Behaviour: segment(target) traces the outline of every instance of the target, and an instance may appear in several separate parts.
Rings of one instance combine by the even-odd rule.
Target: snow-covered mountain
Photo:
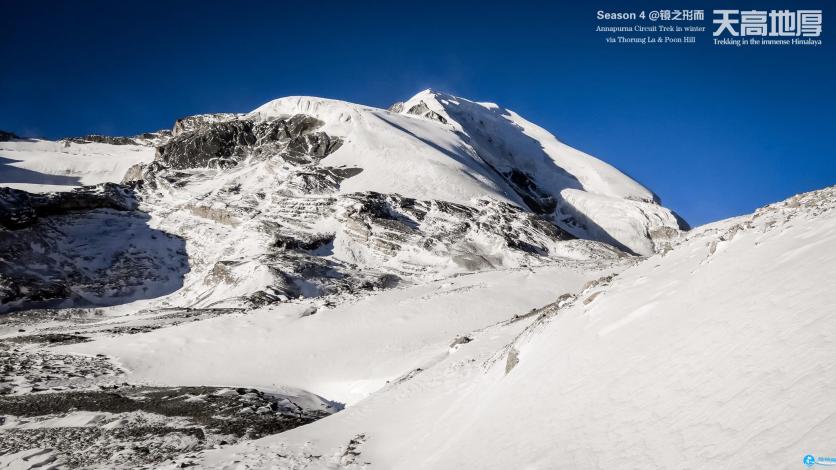
[[[100,305],[158,296],[161,290],[142,286],[142,280],[167,279],[165,305],[195,307],[240,306],[249,307],[296,298],[380,288],[478,270],[535,265],[564,260],[623,257],[625,253],[649,254],[662,248],[686,225],[660,204],[652,193],[611,166],[558,142],[554,137],[507,110],[425,90],[394,112],[320,98],[292,97],[272,101],[247,114],[200,115],[178,120],[171,133],[160,132],[129,138],[86,137],[54,142],[14,140],[0,144],[10,163],[0,170],[0,177],[22,176],[9,184],[5,198],[15,202],[14,189],[54,190],[57,177],[67,186],[119,179],[128,184],[147,216],[147,230],[131,229],[128,258],[117,246],[107,256],[117,268],[102,262],[81,273],[52,257],[53,250],[84,259],[90,245],[72,240],[87,233],[43,233],[54,218],[14,234],[14,256],[27,266],[5,267],[3,309],[20,308],[24,305]],[[146,251],[159,232],[172,236],[171,256],[143,258],[146,275],[128,268],[132,281],[115,274]],[[120,227],[136,227],[132,214],[114,212],[98,214]],[[69,210],[57,223],[83,227],[90,216]],[[57,215],[53,207],[40,210]],[[106,279],[102,287],[93,278]]]
[[[244,114],[222,113],[179,118],[171,129],[129,137],[88,136],[53,142],[0,135],[0,467],[385,469],[464,468],[792,468],[808,453],[826,452],[834,432],[831,390],[835,382],[831,279],[835,277],[836,190],[832,187],[788,199],[752,214],[692,229],[649,190],[606,163],[559,142],[554,136],[503,107],[427,90],[386,110],[314,97],[283,97]]]
[[[387,112],[337,101],[302,97],[283,98],[261,106],[250,115],[260,119],[306,113],[324,121],[326,133],[346,137],[343,147],[325,160],[328,164],[363,167],[365,171],[344,183],[341,190],[347,192],[372,190],[383,193],[396,193],[415,198],[429,198],[465,204],[486,196],[509,202],[550,218],[562,228],[579,237],[602,241],[644,256],[654,252],[654,239],[668,237],[668,230],[687,229],[687,224],[670,211],[660,206],[656,195],[608,164],[559,142],[554,136],[511,111],[492,103],[479,103],[426,89],[404,103],[397,103]],[[417,117],[421,120],[404,119],[400,116]]]

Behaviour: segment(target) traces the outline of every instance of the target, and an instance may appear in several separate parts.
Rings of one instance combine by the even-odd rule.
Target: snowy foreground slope
[[[113,356],[131,371],[132,380],[170,385],[235,384],[271,389],[285,385],[303,389],[342,403],[354,404],[410,371],[427,368],[447,357],[453,343],[484,328],[509,319],[516,313],[524,314],[551,301],[558,295],[579,290],[588,281],[620,269],[625,265],[582,262],[538,268],[494,271],[457,277],[402,289],[395,289],[359,299],[345,299],[341,304],[330,306],[318,299],[288,303],[252,311],[244,315],[229,315],[138,335],[130,341],[117,337],[66,347],[71,351]]]
[[[393,384],[339,414],[283,434],[205,454],[199,462],[206,468],[436,468],[800,468],[803,455],[832,452],[836,407],[831,395],[836,382],[836,345],[830,336],[836,325],[832,310],[836,297],[831,280],[836,278],[836,190],[830,188],[798,196],[743,217],[699,228],[669,253],[655,256],[564,301],[535,320],[494,325],[476,333],[427,368]]]

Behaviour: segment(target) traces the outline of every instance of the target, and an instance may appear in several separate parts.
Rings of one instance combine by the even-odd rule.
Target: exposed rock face
[[[226,113],[216,113],[214,114],[206,114],[190,116],[179,119],[176,120],[171,132],[171,135],[175,137],[181,134],[193,131],[199,128],[204,127],[213,123],[239,119],[244,117],[244,114]]]
[[[165,129],[154,132],[147,132],[134,136],[134,140],[151,140],[164,138],[168,138],[172,136],[172,131]]]
[[[95,134],[73,137],[69,137],[61,140],[66,148],[72,144],[84,144],[97,143],[113,145],[130,145],[153,146],[155,147],[164,143],[171,137],[171,131],[167,130],[161,130],[154,132],[147,132],[130,137],[120,136],[110,136]]]
[[[518,169],[512,169],[502,173],[515,191],[521,197],[528,207],[538,214],[550,214],[554,212],[557,206],[556,199],[540,188],[539,188],[533,179],[530,175]]]
[[[158,147],[155,159],[172,168],[180,169],[213,166],[224,166],[236,164],[234,157],[242,158],[244,149],[254,144],[256,139],[252,131],[252,123],[241,121],[231,121],[214,124],[209,128],[186,134],[180,134],[162,146]]]
[[[446,124],[447,120],[444,116],[430,109],[427,104],[422,101],[418,104],[413,106],[408,109],[406,113],[420,116]],[[404,105],[402,103],[400,109],[402,110]],[[393,111],[396,112],[401,112],[399,111]]]
[[[487,199],[479,202],[477,208],[440,201],[422,201],[395,195],[384,195],[377,193],[350,194],[339,202],[338,218],[343,224],[343,241],[349,251],[363,253],[357,257],[359,261],[370,254],[384,261],[406,254],[420,260],[450,260],[466,271],[507,266],[511,257],[548,256],[558,242],[575,238],[548,221],[511,205]],[[418,269],[427,263],[412,263],[405,261],[402,265]]]
[[[128,184],[133,182],[142,181],[143,164],[135,164],[128,169],[126,173],[122,179],[122,184]]]
[[[68,303],[78,305],[108,305],[134,298],[142,298],[170,292],[180,286],[188,266],[183,240],[147,227],[148,216],[135,210],[138,203],[131,188],[111,183],[85,187],[62,193],[34,194],[8,188],[0,188],[0,306],[0,313],[11,310]]]
[[[320,408],[305,407],[295,404],[294,397],[265,393],[256,389],[207,387],[152,387],[123,385],[110,387],[106,390],[74,390],[56,393],[0,397],[0,412],[7,416],[22,417],[33,426],[5,430],[0,453],[9,454],[44,446],[59,456],[56,460],[64,468],[90,467],[131,468],[161,465],[173,455],[209,449],[221,442],[226,444],[282,432],[327,416],[337,410],[336,406]],[[39,422],[83,412],[102,413],[103,420],[95,426],[36,426]],[[64,360],[59,358],[48,365],[52,369],[54,362],[63,366]]]
[[[275,154],[282,153],[286,158],[299,160],[299,163],[308,163],[316,159],[321,159],[338,148],[340,144],[340,140],[314,130],[323,124],[310,116],[298,115],[287,119],[279,119],[262,122],[235,119],[226,121],[217,121],[206,124],[192,123],[190,131],[180,130],[170,141],[158,147],[156,159],[168,167],[177,169],[232,166],[251,154]]]
[[[77,188],[69,192],[34,194],[19,190],[4,187],[0,187],[0,226],[13,230],[23,228],[34,224],[37,218],[41,216],[65,214],[74,211],[107,208],[124,211],[136,209],[138,204],[130,188],[112,183],[105,183],[100,185]]]

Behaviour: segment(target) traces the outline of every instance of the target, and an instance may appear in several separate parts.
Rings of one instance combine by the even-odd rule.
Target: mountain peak
[[[289,158],[287,145],[296,152],[315,151],[316,157],[300,159],[318,167],[351,169],[352,176],[325,184],[340,194],[373,192],[423,200],[435,200],[475,207],[485,198],[515,205],[546,219],[575,237],[605,242],[629,253],[647,255],[659,250],[659,241],[685,227],[671,211],[661,206],[654,193],[609,164],[558,141],[552,134],[504,107],[490,103],[480,103],[429,88],[387,111],[349,102],[309,96],[289,96],[273,100],[246,114],[223,113],[179,119],[171,136],[137,143],[159,147],[157,163],[162,165],[226,167],[262,165],[264,160]],[[284,125],[303,125],[304,135],[288,135]],[[119,181],[134,161],[125,162],[115,180]],[[64,175],[72,175],[72,169],[55,169]],[[294,140],[275,142],[279,134]],[[52,143],[31,144],[52,149]]]
[[[428,89],[418,93],[395,109],[398,113],[417,117],[440,124],[461,136],[469,147],[473,149],[477,160],[487,167],[492,174],[501,176],[526,206],[538,213],[552,214],[560,227],[579,237],[600,240],[634,253],[647,254],[653,251],[653,245],[641,232],[645,230],[653,231],[663,227],[686,230],[687,224],[670,211],[660,206],[658,197],[651,191],[607,163],[562,143],[548,131],[526,120],[514,112],[497,104],[477,102]],[[653,214],[650,220],[662,222],[652,228],[645,225],[647,218],[645,214]]]

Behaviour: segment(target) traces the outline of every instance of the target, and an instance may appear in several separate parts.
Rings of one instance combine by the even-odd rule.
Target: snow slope
[[[138,163],[147,163],[153,160],[155,151],[153,147],[138,145],[116,145],[101,143],[77,143],[66,141],[58,142],[34,139],[21,139],[9,141],[0,142],[0,185],[32,192],[68,191],[77,186],[121,181],[128,168]]]
[[[325,122],[322,131],[345,139],[343,145],[333,154],[325,158],[322,163],[336,167],[343,166],[363,168],[363,172],[345,181],[340,188],[341,193],[372,191],[388,194],[394,193],[418,199],[435,199],[464,204],[469,204],[479,197],[491,197],[503,201],[521,204],[520,200],[505,183],[492,178],[471,148],[465,145],[452,129],[437,125],[433,122],[395,114],[384,110],[330,99],[294,96],[282,98],[269,102],[253,111],[250,116],[263,119],[300,114],[310,115]]]
[[[257,310],[245,315],[230,315],[133,336],[130,341],[117,337],[68,347],[71,351],[92,354],[104,353],[115,357],[131,371],[130,380],[160,384],[230,384],[251,386],[270,390],[285,386],[297,387],[343,403],[355,403],[404,374],[417,368],[425,368],[447,356],[451,344],[456,338],[509,318],[509,312],[525,311],[545,304],[561,293],[576,291],[588,280],[624,266],[592,263],[568,263],[530,271],[526,269],[485,272],[384,292],[357,300],[351,298],[301,301]]]
[[[659,205],[659,198],[651,191],[607,163],[561,142],[546,130],[526,120],[514,112],[494,103],[479,103],[431,90],[426,90],[417,94],[401,106],[401,113],[414,114],[436,120],[441,119],[445,124],[464,137],[465,141],[491,169],[509,179],[520,178],[516,182],[517,191],[529,192],[533,198],[548,198],[555,206],[555,221],[564,229],[579,237],[603,241],[632,252],[647,255],[655,252],[654,239],[669,229],[688,229],[687,224],[671,211]]]
[[[424,371],[389,387],[336,415],[280,435],[205,454],[204,468],[396,468],[400,469],[517,468],[637,468],[646,469],[729,468],[801,468],[803,456],[832,454],[836,407],[831,395],[836,382],[836,345],[830,336],[836,325],[832,310],[836,295],[829,280],[836,278],[836,188],[798,196],[746,216],[702,227],[667,254],[654,256],[610,280],[592,286],[529,324],[518,322],[489,327]]]
[[[482,157],[495,168],[510,165],[532,174],[549,191],[559,193],[562,189],[571,188],[582,189],[588,192],[618,198],[649,202],[659,201],[656,195],[609,164],[560,142],[548,131],[526,120],[514,112],[494,103],[479,103],[432,90],[423,90],[404,103],[402,113],[408,114],[410,109],[421,103],[444,118],[454,130],[466,133]]]

